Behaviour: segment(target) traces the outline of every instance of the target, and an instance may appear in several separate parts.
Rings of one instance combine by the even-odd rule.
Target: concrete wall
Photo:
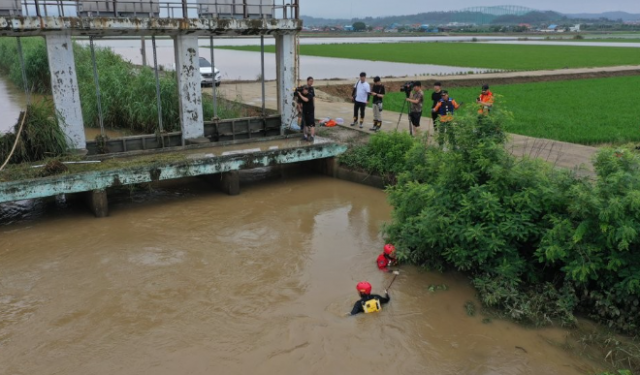
[[[86,142],[82,112],[79,94],[78,83],[76,75],[76,70],[73,52],[73,45],[70,34],[59,34],[55,35],[46,35],[46,39],[48,59],[51,76],[51,81],[52,93],[59,122],[61,125],[66,136],[69,148],[82,151],[86,150]]]
[[[197,36],[187,35],[179,35],[174,38],[174,44],[176,68],[178,83],[178,91],[180,103],[180,118],[183,137],[184,141],[196,139],[204,137],[204,122],[202,104],[201,81],[201,77],[199,69],[198,40]]]
[[[295,69],[296,54],[295,45],[295,35],[290,35],[275,35],[276,45],[277,77],[278,105],[282,120],[283,131],[290,126],[296,117],[295,101],[293,95],[296,86],[297,80]]]

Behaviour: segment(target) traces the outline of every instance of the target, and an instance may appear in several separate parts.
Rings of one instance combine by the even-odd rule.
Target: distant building
[[[570,32],[580,32],[581,30],[580,31],[581,26],[582,25],[578,24],[574,26],[569,28]]]
[[[346,31],[354,31],[354,29],[352,25],[345,25],[344,27],[343,25],[343,30]]]

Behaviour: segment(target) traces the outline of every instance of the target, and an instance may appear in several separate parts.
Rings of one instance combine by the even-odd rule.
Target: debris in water
[[[438,285],[429,285],[428,290],[431,292],[435,292],[440,290],[445,291],[449,289],[447,285],[445,284],[442,284]]]
[[[467,301],[464,306],[467,314],[469,316],[475,316],[476,311],[476,307],[474,303],[471,301]]]

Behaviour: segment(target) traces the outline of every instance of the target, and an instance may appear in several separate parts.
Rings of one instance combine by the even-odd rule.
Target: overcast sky
[[[609,11],[625,11],[629,13],[640,13],[640,0],[611,0],[607,1],[597,0],[539,0],[535,1],[527,0],[465,0],[445,1],[423,0],[300,0],[301,15],[330,18],[345,18],[350,19],[356,17],[398,15],[412,14],[433,11],[440,11],[459,10],[466,7],[479,6],[510,5],[519,5],[542,10],[551,10],[563,13],[597,13]]]

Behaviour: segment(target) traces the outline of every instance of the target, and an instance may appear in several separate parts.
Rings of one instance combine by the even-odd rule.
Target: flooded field
[[[334,374],[357,373],[380,374],[544,374],[579,375],[591,373],[593,364],[572,356],[549,342],[562,342],[568,332],[560,329],[529,330],[504,321],[483,324],[481,316],[468,317],[463,306],[476,298],[464,277],[424,272],[405,266],[390,292],[392,300],[381,313],[345,318],[357,298],[355,283],[368,279],[380,293],[391,277],[378,271],[374,262],[383,245],[379,226],[391,216],[383,191],[322,177],[304,176],[243,185],[242,195],[233,198],[218,192],[202,180],[191,180],[189,185],[168,185],[161,188],[136,190],[112,200],[111,217],[95,220],[83,206],[62,202],[17,202],[0,207],[0,373],[13,375],[58,374]],[[445,283],[449,290],[430,293],[428,286]]]
[[[333,58],[309,56],[300,56],[300,73],[302,77],[312,76],[317,79],[346,78],[357,77],[360,72],[365,70],[372,76],[407,76],[429,74],[449,74],[473,72],[478,73],[487,70],[470,67],[462,67],[422,64],[413,64]],[[261,75],[261,66],[260,53],[219,49],[215,49],[215,65],[221,71],[224,85],[224,80],[255,80]],[[141,43],[140,39],[127,39],[125,40],[100,40],[95,43],[98,47],[108,48],[135,64],[142,64]],[[159,65],[169,70],[175,69],[173,41],[164,39],[157,41],[157,60]],[[230,45],[259,45],[259,39],[253,38],[215,39],[215,46]],[[276,80],[276,64],[275,53],[265,53],[265,79]],[[200,39],[199,55],[210,61],[210,52],[208,40]],[[153,67],[153,54],[151,42],[147,38],[146,43],[147,64]],[[360,43],[360,38],[327,38],[326,42],[345,39]],[[265,44],[273,44],[273,38],[265,38]],[[323,38],[309,40],[319,43]],[[372,38],[369,43],[380,41]],[[301,39],[302,44],[308,39]],[[88,43],[86,40],[78,43]]]

